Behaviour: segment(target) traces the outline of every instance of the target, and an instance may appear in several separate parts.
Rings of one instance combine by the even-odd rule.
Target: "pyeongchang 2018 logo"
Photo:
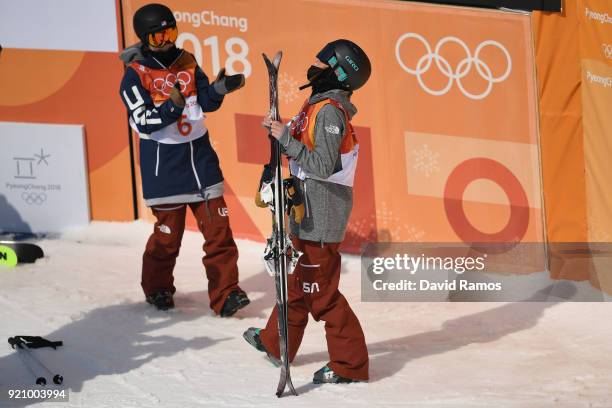
[[[512,59],[505,46],[495,40],[487,40],[480,43],[472,53],[464,41],[454,36],[448,36],[439,40],[433,49],[425,37],[416,33],[405,33],[396,41],[395,52],[396,58],[399,64],[405,72],[416,77],[421,88],[426,92],[435,96],[445,95],[452,87],[455,82],[459,90],[465,97],[475,100],[485,99],[491,92],[495,84],[505,81],[509,76],[512,70]],[[401,48],[404,43],[409,41],[415,41],[422,44],[425,49],[425,53],[417,57],[416,65],[409,67],[405,61],[408,55],[402,55]],[[466,55],[453,67],[448,58],[444,56],[443,47],[450,43],[458,45]],[[478,92],[467,89],[462,81],[473,71],[487,84],[483,91]],[[493,62],[487,60],[480,55],[486,47],[492,47],[498,49],[503,55],[505,60],[502,66],[493,66]],[[428,84],[423,76],[431,70],[436,70],[448,79],[442,88],[434,89],[433,85]]]

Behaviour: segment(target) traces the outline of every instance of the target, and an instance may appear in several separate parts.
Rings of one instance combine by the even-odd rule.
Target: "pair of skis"
[[[287,318],[288,310],[288,296],[287,275],[291,273],[297,263],[298,253],[293,247],[290,240],[287,236],[285,223],[286,201],[282,170],[281,145],[270,133],[269,137],[271,145],[270,160],[264,171],[261,184],[266,186],[269,194],[271,188],[273,196],[269,205],[272,211],[272,217],[273,227],[271,236],[267,241],[267,245],[264,254],[264,260],[269,273],[275,278],[276,298],[278,310],[278,322],[281,364],[281,373],[276,393],[277,397],[281,397],[287,387],[293,395],[298,395],[291,381],[290,372],[288,342],[288,322]],[[263,57],[268,71],[269,79],[270,103],[270,116],[273,121],[281,121],[278,106],[278,89],[277,84],[279,67],[283,53],[279,51],[272,61],[263,53]]]

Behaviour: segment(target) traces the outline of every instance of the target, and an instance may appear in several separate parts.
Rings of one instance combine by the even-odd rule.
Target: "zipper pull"
[[[209,207],[209,203],[208,194],[205,193],[205,188],[203,188],[200,190],[200,194],[204,199],[205,210],[207,215],[210,220],[212,217]]]

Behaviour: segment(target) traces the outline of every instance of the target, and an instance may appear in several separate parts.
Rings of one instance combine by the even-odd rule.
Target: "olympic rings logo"
[[[191,77],[187,71],[181,71],[177,74],[169,73],[165,78],[155,78],[153,81],[153,85],[156,90],[167,96],[171,95],[170,94],[169,90],[174,87],[177,80],[180,86],[180,91],[184,93],[187,89],[187,85],[191,82]]]
[[[604,44],[606,43],[602,44],[602,49],[604,54],[607,59],[612,59],[612,45],[610,44]]]
[[[455,80],[460,91],[467,97],[474,100],[483,99],[490,94],[494,84],[506,80],[512,71],[512,59],[507,49],[499,42],[492,40],[483,41],[477,46],[473,56],[465,43],[457,37],[451,36],[444,37],[438,42],[433,51],[430,45],[422,35],[415,33],[404,33],[397,41],[395,49],[396,58],[402,69],[408,73],[416,76],[419,84],[424,91],[435,96],[444,95],[450,90]],[[400,48],[405,40],[414,39],[421,42],[425,46],[427,53],[421,57],[414,68],[407,67],[400,54]],[[502,75],[495,77],[489,65],[480,59],[480,54],[485,47],[495,47],[502,51],[506,60],[506,68]],[[462,81],[470,72],[474,65],[477,72],[488,84],[486,89],[480,93],[472,93],[464,88]],[[466,57],[459,62],[454,70],[448,60],[440,55],[441,48],[448,43],[456,43],[464,50]],[[448,78],[446,85],[440,89],[431,89],[424,81],[422,75],[432,67],[434,61],[438,70]]]
[[[305,112],[301,111],[299,115],[294,117],[292,121],[290,126],[291,130],[295,133],[300,133],[304,131],[308,125],[309,121],[309,119]]]
[[[25,192],[21,193],[21,197],[27,204],[32,205],[41,205],[46,201],[47,197],[45,193]]]

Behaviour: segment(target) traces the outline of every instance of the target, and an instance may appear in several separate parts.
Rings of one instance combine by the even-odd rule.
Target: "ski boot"
[[[245,292],[240,290],[235,290],[228,295],[222,308],[220,314],[221,317],[229,317],[235,314],[238,310],[243,308],[248,305],[250,301]]]
[[[313,384],[321,384],[328,383],[335,384],[360,382],[356,380],[339,376],[339,375],[326,365],[314,373],[313,380]]]
[[[269,353],[265,348],[260,338],[260,334],[261,328],[256,328],[250,327],[252,328],[247,329],[243,334],[244,339],[252,346],[256,349],[261,352],[265,352],[269,361],[276,367],[280,367],[281,361]]]
[[[146,302],[154,306],[159,310],[166,311],[166,310],[174,308],[173,293],[168,291],[164,291],[162,292],[157,292],[146,296]]]

